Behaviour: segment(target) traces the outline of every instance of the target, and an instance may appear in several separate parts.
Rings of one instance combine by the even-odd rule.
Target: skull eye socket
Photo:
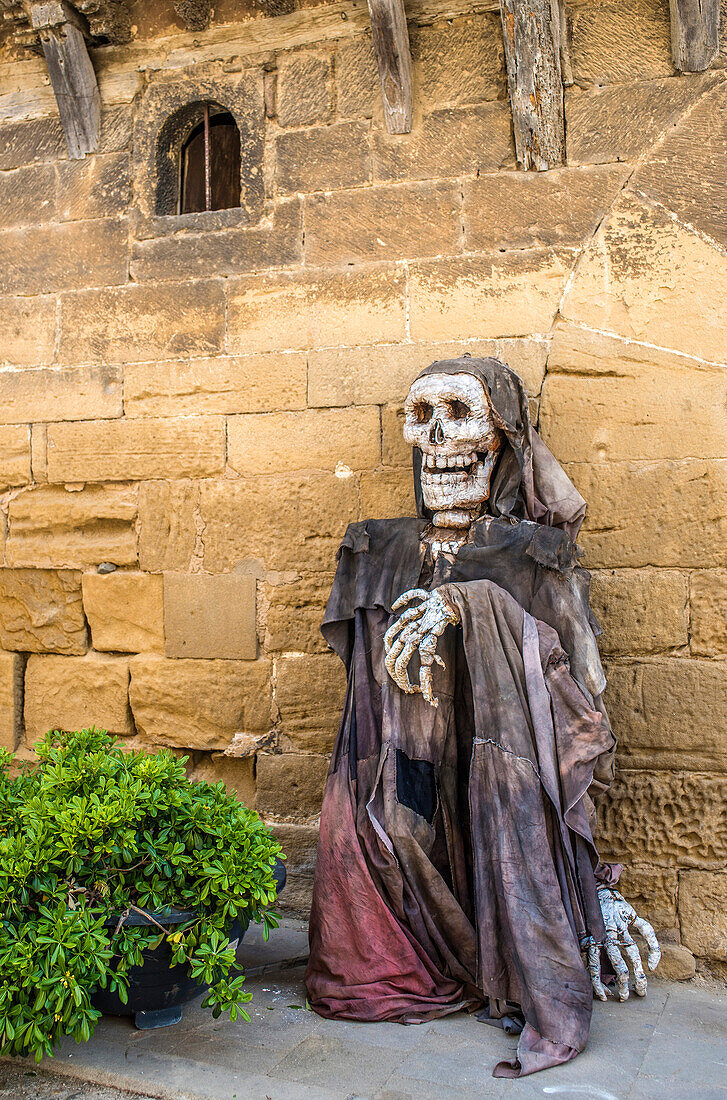
[[[471,414],[471,409],[466,403],[457,399],[450,402],[450,411],[454,419],[464,419]]]
[[[416,419],[418,423],[426,423],[431,420],[433,413],[433,407],[429,402],[421,401],[415,404],[413,410]]]

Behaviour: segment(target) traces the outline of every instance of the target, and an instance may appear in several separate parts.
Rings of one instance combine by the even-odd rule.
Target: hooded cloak
[[[442,554],[435,561],[423,536],[430,521],[420,495],[421,453],[413,451],[418,517],[352,523],[344,536],[322,628],[324,637],[345,663],[348,675],[346,699],[323,802],[310,931],[311,954],[306,977],[311,1005],[321,1015],[334,1018],[415,1022],[467,1008],[481,1010],[480,1018],[523,1024],[515,1063],[496,1066],[496,1076],[518,1076],[568,1060],[586,1046],[593,994],[579,948],[590,936],[600,943],[605,935],[595,885],[601,871],[591,833],[592,797],[611,783],[615,742],[600,697],[605,684],[588,597],[589,575],[577,565],[576,539],[586,504],[530,424],[527,399],[519,376],[497,360],[465,357],[433,364],[421,373],[469,373],[483,382],[503,438],[485,511],[456,555]],[[401,593],[416,587],[440,590],[459,611],[460,627],[447,627],[437,646],[446,666],[433,669],[438,708],[399,690],[385,671],[383,634],[398,616],[390,610]]]

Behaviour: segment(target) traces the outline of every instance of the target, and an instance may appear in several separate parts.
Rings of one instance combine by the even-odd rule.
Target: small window
[[[240,179],[241,161],[239,129],[232,115],[213,104],[204,103],[202,107],[203,119],[195,125],[182,145],[180,161],[180,190],[178,211],[182,214],[240,207]]]

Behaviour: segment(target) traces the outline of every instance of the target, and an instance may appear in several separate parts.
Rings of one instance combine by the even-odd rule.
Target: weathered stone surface
[[[355,478],[340,478],[333,475],[316,472],[276,477],[260,477],[202,483],[200,508],[204,529],[204,569],[212,573],[233,571],[238,565],[263,562],[268,569],[298,571],[303,563],[312,571],[334,569],[336,552],[348,523],[358,518],[358,498]]]
[[[328,119],[333,108],[333,87],[331,65],[328,57],[305,52],[284,55],[278,66],[277,93],[277,118],[281,126],[302,126]]]
[[[570,57],[576,82],[580,84],[595,83],[599,84],[618,83],[672,75],[671,48],[669,19],[665,4],[658,0],[612,0],[598,5],[580,5],[569,11],[570,37]]]
[[[88,157],[81,161],[68,161],[57,165],[58,182],[57,207],[59,216],[66,220],[78,220],[86,218],[101,218],[123,214],[130,202],[131,192],[129,153],[117,153],[108,155]]]
[[[496,253],[485,257],[424,261],[411,264],[409,289],[412,337],[417,340],[483,337],[515,336],[550,330],[573,260],[568,251],[534,250],[505,254]]]
[[[681,945],[665,942],[660,944],[662,955],[656,973],[661,980],[672,981],[686,981],[694,977],[696,972],[696,961],[693,954],[685,947]]]
[[[141,482],[139,489],[139,563],[142,569],[155,572],[165,570],[185,572],[189,569],[195,553],[199,533],[196,518],[199,507],[199,484],[194,481],[159,481]]]
[[[0,373],[0,423],[27,423],[33,421],[81,420],[87,418],[119,417],[123,414],[122,372],[116,367],[94,366],[62,370],[36,369]]]
[[[151,286],[131,285],[122,288],[88,291],[62,297],[62,328],[60,355],[63,363],[86,362],[123,363],[136,360],[166,359],[175,357],[214,354],[222,348],[224,324],[224,304],[222,287],[215,282]]]
[[[401,467],[407,466],[411,467],[412,455],[411,447],[405,441],[403,437],[404,412],[403,403],[398,402],[387,405],[382,408],[382,459],[384,464]]]
[[[632,655],[655,653],[687,645],[689,624],[688,605],[689,588],[687,574],[668,570],[641,569],[637,570],[600,570],[592,573],[591,590],[591,607],[604,632],[599,638],[599,648],[603,654]]]
[[[650,861],[671,866],[723,868],[727,859],[727,777],[694,773],[638,772],[621,771],[612,787],[598,807],[600,851],[625,863],[642,861],[646,852]]]
[[[314,264],[337,263],[354,263],[367,260],[398,259],[452,254],[461,251],[461,242],[459,185],[437,182],[378,187],[312,196],[306,202],[306,260]]]
[[[19,425],[0,426],[0,489],[25,485],[31,480],[30,450],[30,430],[26,424]]]
[[[619,84],[592,87],[586,90],[574,87],[565,89],[567,160],[570,165],[636,160],[697,101],[700,95],[714,83],[714,74],[707,73],[700,76],[691,75],[686,79],[676,77],[633,84]]]
[[[692,573],[690,580],[690,645],[693,653],[706,656],[715,656],[727,653],[727,570],[700,570]]]
[[[673,221],[665,212],[648,206],[633,196],[624,196],[615,207],[596,235],[561,306],[563,317],[636,340],[674,349],[689,355],[719,363],[725,360],[724,326],[721,307],[722,289],[727,286],[727,257]]]
[[[411,465],[404,467],[362,473],[360,490],[361,502],[361,518],[393,518],[416,515],[416,507],[414,493],[414,485]]]
[[[506,165],[514,165],[515,154],[510,110],[508,104],[497,102],[466,108],[452,108],[435,111],[425,116],[409,135],[389,135],[379,128],[373,131],[373,166],[374,180],[428,179],[440,176],[449,177],[476,172],[496,171]]]
[[[276,185],[283,192],[308,192],[360,186],[371,178],[371,159],[369,147],[369,124],[357,121],[300,131],[292,131],[278,135],[276,142]]]
[[[252,758],[239,760],[229,758],[217,753],[194,753],[188,765],[188,778],[195,782],[204,782],[212,784],[224,783],[228,793],[236,796],[238,800],[251,809],[255,809],[255,785],[254,762]]]
[[[624,867],[618,884],[618,888],[641,916],[650,921],[657,931],[664,929],[673,929],[677,927],[677,869],[654,866],[650,863],[635,863]]]
[[[318,835],[318,828],[314,825],[299,825],[287,823],[272,823],[271,828],[287,857],[286,862],[287,881],[285,889],[276,904],[282,910],[300,915],[306,919],[310,911]]]
[[[0,645],[3,650],[76,655],[85,653],[88,647],[88,638],[81,596],[81,576],[78,572],[41,569],[24,569],[0,568]]]
[[[14,752],[19,742],[23,726],[23,678],[24,668],[22,659],[18,653],[0,653],[0,748]]]
[[[54,217],[56,212],[55,198],[56,186],[55,170],[51,164],[17,169],[9,172],[0,172],[0,229],[6,229],[45,223]]]
[[[300,262],[302,237],[300,204],[298,200],[277,204],[269,225],[226,229],[196,233],[184,232],[176,236],[138,241],[134,244],[131,263],[131,276],[136,280],[177,280],[181,278],[208,279],[218,276],[226,276],[273,267],[283,267]]]
[[[95,726],[117,736],[129,736],[135,732],[128,703],[129,671],[128,659],[90,653],[84,657],[48,656],[31,656],[28,660],[25,678],[25,717],[26,739],[31,743],[37,741],[50,729],[75,730]]]
[[[338,116],[344,118],[371,118],[375,112],[380,96],[380,88],[377,68],[370,33],[351,40],[345,40],[338,43],[335,60],[336,93],[336,106]]]
[[[127,224],[124,220],[107,219],[100,221],[67,223],[10,230],[0,233],[0,294],[34,295],[93,286],[109,287],[125,282],[128,274]]]
[[[167,657],[216,658],[254,660],[257,655],[256,614],[256,582],[254,576],[230,574],[217,576],[165,573],[164,578],[164,620],[165,652]]]
[[[263,732],[270,728],[270,663],[265,661],[198,660],[177,660],[154,656],[140,655],[130,659],[131,682],[130,700],[135,722],[140,733],[154,744],[209,750],[226,748],[237,732]]]
[[[269,605],[266,624],[265,651],[325,652],[328,647],[319,631],[333,578],[333,572],[306,573],[295,581],[268,587]]]
[[[30,425],[31,441],[30,445],[31,455],[31,478],[36,485],[47,483],[47,426],[43,424]]]
[[[687,871],[679,874],[679,916],[684,944],[698,956],[727,962],[727,874],[695,871]]]
[[[619,166],[596,167],[583,169],[564,168],[545,172],[525,172],[517,170],[479,177],[464,183],[464,219],[466,251],[490,251],[495,249],[528,248],[538,245],[578,244],[590,239],[627,178],[628,170]]]
[[[354,470],[376,466],[380,462],[379,411],[375,405],[332,410],[322,409],[249,415],[228,418],[228,462],[232,469],[243,475],[276,474],[305,469],[334,469],[341,463]]]
[[[83,607],[91,629],[93,645],[95,650],[135,653],[149,651],[162,652],[164,647],[164,614],[162,577],[145,573],[117,571],[109,574],[85,573],[82,579]]]
[[[223,471],[225,463],[225,435],[224,420],[216,417],[187,417],[176,419],[123,419],[52,424],[48,428],[48,477],[51,482],[116,481],[162,477],[182,478],[198,476],[209,476]]]
[[[539,426],[546,443],[561,461],[647,460],[688,458],[698,453],[703,458],[727,456],[727,434],[721,410],[727,402],[727,374],[723,368],[712,368],[693,359],[581,329],[571,325],[559,325],[555,331],[548,360],[548,374],[543,388]],[[695,452],[695,438],[700,444]]]
[[[442,343],[421,343],[390,346],[383,345],[335,349],[311,349],[308,356],[308,404],[312,406],[333,406],[382,404],[403,401],[413,380],[422,369],[435,361],[455,358],[467,350],[474,357],[496,356],[513,368],[522,378],[530,395],[539,393],[545,372],[548,346],[544,339],[525,339]]]
[[[504,95],[506,84],[502,38],[499,14],[487,13],[438,22],[427,26],[411,26],[410,33],[412,56],[419,84],[419,94],[426,105],[438,105],[446,103],[473,103],[500,98]]]
[[[405,333],[405,278],[401,269],[382,266],[364,270],[324,271],[311,270],[298,273],[272,273],[231,280],[228,285],[228,346],[231,351],[248,354],[276,349],[304,350],[310,347],[403,340]]]
[[[692,112],[652,151],[644,165],[637,170],[633,180],[633,186],[677,215],[680,219],[708,235],[723,246],[727,244],[727,211],[722,200],[724,181],[727,171],[727,90],[723,82],[702,100]]]
[[[124,367],[124,412],[127,417],[243,413],[268,411],[271,407],[282,410],[306,408],[306,357],[298,353],[274,353],[259,355],[131,364]]]
[[[9,531],[6,546],[6,560],[9,565],[34,567],[83,568],[108,561],[120,566],[136,563],[136,487],[87,486],[79,491],[69,491],[62,487],[38,487],[18,496],[9,503]]]
[[[257,759],[257,808],[263,815],[297,821],[303,821],[319,815],[329,762],[327,756],[293,753],[273,754],[261,753]]]
[[[326,753],[331,751],[339,725],[346,691],[346,674],[342,663],[336,654],[307,654],[281,657],[276,662],[277,683],[276,700],[280,714],[281,747],[294,751]]]
[[[46,161],[51,161],[67,156],[66,144],[59,117],[53,117],[10,123],[0,126],[0,170],[5,170]]]
[[[7,297],[0,299],[0,330],[3,334],[0,346],[0,362],[16,365],[36,365],[51,361],[54,355],[56,327],[56,302],[54,298],[41,298]]]

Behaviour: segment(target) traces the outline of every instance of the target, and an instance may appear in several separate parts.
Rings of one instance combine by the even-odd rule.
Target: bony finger
[[[403,607],[414,599],[426,600],[429,594],[425,589],[414,589],[402,594],[392,605],[392,611],[396,611]]]
[[[412,622],[420,616],[420,608],[413,608],[406,612],[389,627],[384,635],[384,645],[386,649],[392,644],[395,637]]]
[[[446,667],[444,660],[439,655],[435,653],[433,659],[441,668],[445,669]]]
[[[627,956],[631,964],[634,975],[635,992],[641,997],[646,996],[647,988],[647,981],[638,947],[633,941],[624,944],[623,949]]]
[[[633,922],[633,927],[646,940],[648,947],[648,955],[647,962],[648,966],[651,971],[655,970],[661,958],[661,949],[653,927],[648,921],[643,918],[637,916]]]
[[[431,665],[422,664],[420,671],[420,686],[423,697],[435,710],[439,706],[439,702],[433,694],[432,685]]]
[[[627,1000],[629,996],[628,975],[628,968],[622,957],[617,944],[607,936],[605,947],[607,955],[616,974],[617,985],[619,1000],[623,1001]]]
[[[594,993],[601,1001],[607,1001],[607,992],[601,978],[600,955],[600,948],[596,945],[590,945],[587,950],[588,968]]]
[[[395,674],[394,678],[399,686],[407,693],[413,693],[414,689],[409,680],[408,673],[408,664],[416,648],[415,642],[408,641],[394,663]]]

